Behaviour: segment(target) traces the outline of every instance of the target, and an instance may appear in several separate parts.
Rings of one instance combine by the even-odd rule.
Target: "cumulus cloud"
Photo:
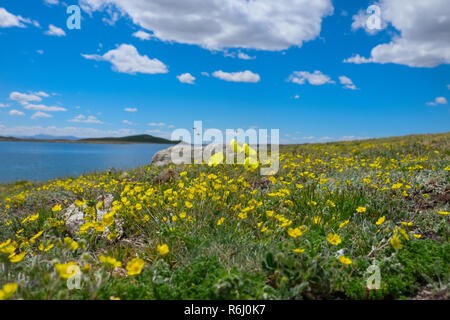
[[[178,75],[177,78],[181,83],[191,84],[195,84],[195,82],[196,78],[194,77],[189,73],[183,73],[185,74]]]
[[[343,61],[350,63],[392,63],[404,65],[412,67],[422,67],[431,68],[443,64],[450,64],[450,35],[450,7],[447,0],[430,0],[426,1],[418,0],[380,0],[378,5],[381,9],[381,17],[383,22],[389,24],[399,32],[393,36],[391,42],[378,45],[371,50],[371,54],[368,58],[362,57],[359,54]]]
[[[173,41],[186,44],[194,44],[212,50],[219,50],[225,48],[250,48],[266,50],[283,50],[293,46],[301,46],[303,42],[312,40],[320,35],[322,19],[333,13],[333,7],[330,0],[280,0],[276,1],[270,0],[249,1],[245,0],[211,0],[207,1],[191,0],[178,1],[142,0],[80,0],[83,9],[89,12],[115,10],[130,17],[133,22],[144,29],[152,31],[155,37],[163,41]]]
[[[10,106],[7,104],[0,103],[0,108],[6,108]]]
[[[18,116],[26,116],[24,115],[26,114],[21,111],[14,109],[10,111],[9,110],[9,115]]]
[[[149,126],[164,127],[166,126],[166,123],[161,122],[157,123],[153,122],[148,124]]]
[[[10,99],[18,102],[22,104],[26,104],[30,102],[39,102],[43,99],[38,94],[34,93],[28,93],[30,94],[17,92],[12,92],[9,97]]]
[[[217,78],[223,80],[231,82],[241,82],[256,83],[260,81],[260,76],[257,74],[247,70],[245,71],[236,72],[232,72],[230,73],[219,70],[220,71],[215,71],[212,75]]]
[[[64,30],[51,24],[50,23],[49,28],[45,33],[47,35],[61,37],[61,36],[65,36],[66,34]]]
[[[238,56],[239,59],[246,60],[252,60],[256,58],[257,57],[253,57],[241,52],[239,52],[237,56]]]
[[[31,116],[31,119],[45,118],[52,118],[52,115],[39,111],[35,113]]]
[[[129,112],[136,112],[139,110],[136,108],[125,108],[124,111]]]
[[[140,55],[137,50],[133,45],[126,44],[122,44],[116,49],[110,50],[103,55],[89,54],[82,54],[83,57],[87,59],[99,61],[109,61],[112,65],[112,70],[118,72],[130,74],[142,73],[145,74],[152,74],[167,73],[168,71],[166,65],[157,59],[151,59],[146,55]]]
[[[375,20],[379,22],[377,26],[375,21],[372,26],[371,22],[370,17],[373,13],[373,11],[369,13],[365,10],[360,10],[357,14],[352,17],[353,22],[351,26],[352,30],[355,31],[361,28],[365,30],[367,33],[372,35],[377,33],[387,27],[387,24],[385,20],[380,18],[380,19]],[[372,21],[374,21],[373,18]]]
[[[349,58],[343,60],[344,63],[348,63],[361,64],[373,62],[372,58],[369,58],[363,57],[358,54],[355,55]]]
[[[148,40],[150,39],[152,35],[151,34],[141,30],[138,31],[132,34],[132,36],[138,38],[142,40]]]
[[[348,89],[355,90],[357,89],[356,85],[354,85],[353,81],[349,78],[345,76],[339,76],[339,80],[340,82],[344,87]]]
[[[320,71],[317,71],[317,70],[312,73],[304,71],[294,71],[290,76],[287,81],[301,85],[305,84],[307,80],[307,82],[312,85],[323,85],[329,83],[335,83],[329,76],[324,74]]]
[[[103,122],[99,120],[94,116],[89,116],[79,115],[74,118],[70,120],[68,120],[69,122],[80,123],[85,123],[98,124],[102,124]]]
[[[427,102],[426,105],[431,106],[436,106],[440,104],[446,104],[448,103],[446,98],[441,96],[442,97],[436,97],[434,101],[432,102]]]
[[[62,107],[54,106],[48,106],[41,104],[25,104],[24,108],[27,109],[37,111],[56,112],[58,112],[63,111],[61,112],[67,111],[67,109]]]
[[[33,21],[29,19],[24,18],[18,15],[18,16],[15,15],[9,12],[5,9],[0,7],[0,28],[4,28],[15,27],[25,28],[27,23],[28,24],[32,24],[37,27],[39,27],[39,23],[37,21]]]

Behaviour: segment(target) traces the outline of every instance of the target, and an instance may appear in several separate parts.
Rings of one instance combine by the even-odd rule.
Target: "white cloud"
[[[39,25],[38,21],[33,21],[29,19],[24,18],[20,16],[16,16],[5,9],[0,7],[0,28],[17,27],[24,28],[27,26],[24,24],[32,24],[38,27]]]
[[[124,111],[129,112],[136,112],[139,110],[136,108],[125,108]]]
[[[202,75],[206,77],[209,77],[210,76],[208,72],[201,72],[201,76]]]
[[[256,58],[257,57],[253,57],[241,52],[239,52],[237,56],[238,56],[239,59],[248,60],[252,60]]]
[[[22,112],[15,109],[14,109],[10,111],[9,114],[10,115],[24,116],[26,114]]]
[[[183,73],[185,74],[178,75],[177,78],[181,83],[194,84],[195,84],[195,82],[196,78],[191,75],[190,73]]]
[[[252,48],[266,50],[283,50],[293,46],[301,46],[303,42],[312,40],[319,36],[323,17],[333,14],[333,7],[330,0],[261,0],[257,1],[239,0],[219,0],[201,1],[197,0],[169,1],[155,0],[151,1],[137,0],[81,0],[80,3],[86,12],[115,10],[130,17],[133,22],[144,29],[152,31],[155,37],[163,41],[173,41],[186,44],[194,44],[212,50],[219,50],[225,48]]]
[[[63,127],[59,128],[54,126],[45,127],[39,126],[26,126],[10,127],[0,126],[0,135],[5,136],[27,136],[42,135],[65,136],[73,136],[81,138],[104,137],[115,137],[126,136],[130,135],[135,134],[135,131],[130,129],[107,130],[93,129],[95,128],[72,127]]]
[[[129,125],[133,125],[133,122],[132,122],[128,120],[123,120],[122,123]]]
[[[167,124],[162,122],[158,123],[153,122],[148,124],[150,126],[165,127],[166,125]]]
[[[344,63],[351,63],[360,64],[369,63],[373,62],[372,58],[367,58],[363,57],[358,54],[355,55],[349,58],[343,60]]]
[[[340,82],[345,88],[353,90],[356,90],[357,88],[354,84],[352,80],[349,78],[345,76],[339,76],[339,80]]]
[[[50,23],[49,28],[45,33],[46,35],[55,36],[62,37],[60,36],[65,36],[66,34],[64,30],[55,26],[51,24]]]
[[[448,84],[447,87],[448,90],[450,90],[450,84]]]
[[[16,92],[12,92],[9,97],[10,99],[18,102],[22,104],[25,104],[32,101],[38,102],[42,100],[42,98],[34,93],[27,94],[25,93]]]
[[[329,83],[335,83],[335,82],[331,80],[329,76],[326,75],[319,71],[315,71],[312,73],[304,71],[294,71],[287,80],[291,82],[302,85],[303,83],[304,85],[306,81],[308,82],[312,85],[323,85]]]
[[[215,71],[212,75],[217,78],[223,80],[231,82],[241,82],[256,83],[260,81],[260,76],[257,74],[247,70],[246,71],[234,72],[230,73],[219,70],[220,71]]]
[[[59,0],[45,0],[45,3],[52,5],[57,5],[59,4]]]
[[[294,96],[294,99],[299,99],[300,98],[300,94],[299,96],[298,94]]]
[[[24,107],[26,109],[37,111],[55,112],[64,111],[62,112],[67,111],[67,109],[62,107],[52,106],[48,106],[41,104],[35,105],[37,104],[25,104]]]
[[[88,123],[97,124],[101,124],[103,123],[94,116],[89,116],[79,115],[74,118],[70,120],[68,120],[69,122],[80,123]]]
[[[132,34],[132,36],[138,38],[142,40],[148,40],[150,39],[152,35],[151,34],[141,30],[138,31]]]
[[[34,92],[34,94],[39,96],[42,97],[49,97],[49,94],[45,93],[47,92],[40,91],[38,92]]]
[[[52,118],[52,115],[39,111],[35,113],[31,116],[31,119],[45,118]]]
[[[157,59],[151,59],[146,55],[141,56],[133,45],[125,44],[121,44],[118,48],[106,52],[103,56],[97,55],[82,54],[83,57],[87,59],[99,61],[108,61],[113,65],[112,69],[117,72],[132,74],[140,73],[149,74],[167,73],[168,71],[166,65]]]
[[[436,97],[434,101],[432,102],[427,102],[426,105],[431,106],[435,106],[439,104],[446,104],[448,103],[446,98],[444,97]]]
[[[344,62],[361,63],[381,63],[379,64],[392,63],[406,65],[412,67],[422,67],[431,68],[443,64],[450,64],[450,35],[450,7],[447,0],[380,0],[379,5],[381,9],[381,17],[384,22],[389,24],[399,32],[392,37],[391,42],[378,45],[371,50],[370,57],[366,58],[357,55],[351,58],[344,60]]]
[[[7,108],[10,106],[7,104],[0,103],[0,108]]]
[[[44,50],[36,50],[36,51],[38,54],[43,55],[44,54]]]
[[[379,25],[375,27],[369,28],[368,26],[368,22],[372,13],[367,13],[367,10],[360,10],[357,14],[352,17],[353,21],[353,22],[351,26],[352,30],[355,31],[360,28],[364,29],[367,33],[373,35],[386,28],[387,26],[386,22],[385,20],[380,18],[380,19],[376,20],[379,21]],[[370,23],[369,21],[369,26],[371,26]]]

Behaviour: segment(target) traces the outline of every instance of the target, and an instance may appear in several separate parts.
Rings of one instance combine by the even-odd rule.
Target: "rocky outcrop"
[[[86,222],[84,219],[84,210],[87,206],[77,207],[75,203],[73,203],[66,209],[64,213],[64,217],[66,221],[66,226],[68,231],[72,236],[76,234],[79,230],[81,226]],[[97,221],[101,221],[104,216],[109,213],[113,203],[114,199],[112,194],[106,194],[108,195],[98,197],[96,201],[104,201],[102,208],[104,209],[97,209]],[[121,237],[123,231],[122,226],[120,221],[116,221],[117,231]],[[105,237],[110,233],[107,227],[103,234]]]
[[[185,143],[181,143],[174,146],[160,151],[155,154],[152,159],[151,165],[159,167],[167,165],[172,163],[175,164],[192,164],[196,163],[196,159],[202,159],[205,163],[210,156],[220,151],[226,153],[227,151],[226,145],[222,144],[212,144],[205,146],[193,146]]]

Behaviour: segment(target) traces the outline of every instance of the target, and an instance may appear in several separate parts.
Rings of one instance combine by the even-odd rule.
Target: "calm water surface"
[[[0,141],[0,182],[11,182],[19,180],[38,181],[43,181],[55,178],[72,176],[76,176],[94,171],[104,171],[113,168],[120,170],[129,170],[143,165],[150,164],[152,158],[155,153],[172,145],[161,144],[94,144],[60,143],[20,142],[4,142]]]

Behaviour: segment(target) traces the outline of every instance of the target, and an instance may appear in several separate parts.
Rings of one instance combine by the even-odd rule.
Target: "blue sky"
[[[0,0],[0,135],[25,136],[38,134],[65,135],[84,137],[137,134],[144,133],[166,137],[176,128],[192,129],[194,120],[203,120],[203,128],[256,128],[279,129],[282,143],[312,142],[450,131],[449,92],[450,86],[450,9],[444,0],[403,0],[357,1],[256,0],[251,4],[243,0],[200,1],[122,0],[84,0],[80,1],[36,0],[30,1]],[[68,30],[66,8],[73,4],[81,5],[81,30]],[[380,25],[371,30],[366,22],[370,15],[365,11],[372,3],[380,7]]]

